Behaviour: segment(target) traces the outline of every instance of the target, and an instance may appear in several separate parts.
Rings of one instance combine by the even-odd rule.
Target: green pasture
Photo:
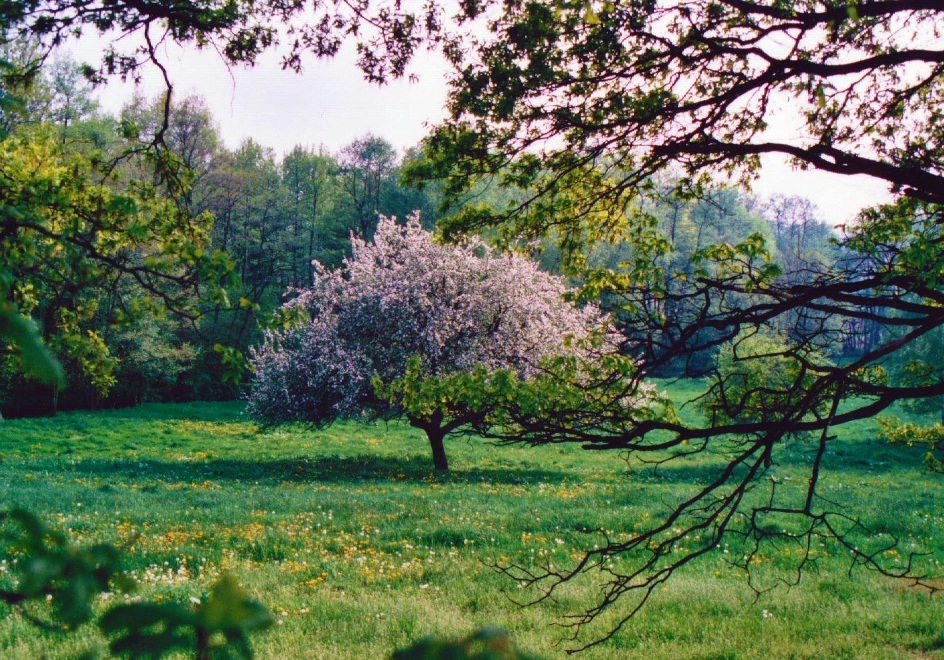
[[[76,542],[128,544],[131,570],[145,598],[188,600],[200,596],[221,572],[228,571],[275,614],[277,626],[253,638],[259,659],[378,659],[426,634],[462,635],[486,624],[505,627],[522,648],[547,658],[562,658],[573,645],[561,623],[593,601],[597,575],[562,588],[555,600],[522,609],[515,603],[536,596],[488,567],[495,563],[569,565],[600,540],[599,529],[613,536],[646,524],[701,482],[721,457],[704,455],[661,469],[573,446],[493,447],[481,441],[454,440],[447,448],[453,472],[448,478],[433,475],[425,436],[404,425],[345,423],[320,432],[298,427],[261,431],[242,416],[240,403],[198,403],[59,415],[54,418],[0,421],[0,505],[27,507],[69,531]],[[816,561],[797,586],[778,588],[756,599],[741,570],[731,567],[724,547],[676,575],[616,637],[577,658],[714,659],[773,658],[944,658],[944,600],[920,589],[856,568],[832,543],[815,548]],[[927,553],[920,566],[934,574],[944,553],[941,476],[924,471],[922,449],[890,447],[877,438],[874,421],[863,421],[842,432],[829,453],[822,492],[881,534],[900,538],[899,553]],[[0,658],[68,658],[103,641],[91,626],[69,636],[37,630],[14,612],[5,609],[0,616]],[[786,446],[770,473],[800,489],[813,444],[798,438]],[[758,557],[756,570],[762,586],[787,577],[797,549],[786,546]],[[581,639],[589,641],[626,613],[617,605]],[[0,563],[0,582],[11,569],[7,561]]]

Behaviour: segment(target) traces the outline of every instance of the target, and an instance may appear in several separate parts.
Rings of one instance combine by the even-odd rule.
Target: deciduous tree
[[[441,47],[455,67],[447,121],[434,132],[416,176],[443,180],[447,203],[466,200],[491,177],[528,194],[497,209],[466,205],[446,228],[452,233],[496,226],[506,242],[554,233],[576,271],[586,246],[601,239],[630,240],[635,248],[624,266],[584,272],[584,296],[621,298],[629,351],[646,359],[631,385],[671,361],[725,345],[748,331],[788,318],[798,319],[778,353],[797,370],[775,409],[749,420],[736,416],[719,424],[639,419],[618,407],[575,424],[559,416],[520,414],[516,422],[515,437],[570,439],[591,447],[643,455],[668,451],[670,460],[722,446],[729,457],[692,497],[650,527],[590,551],[572,567],[522,575],[550,590],[594,567],[609,577],[599,604],[574,620],[583,625],[626,595],[639,594],[627,617],[676,569],[710,551],[732,535],[746,540],[745,567],[768,542],[790,542],[808,550],[819,537],[833,538],[856,562],[888,574],[922,577],[925,568],[881,553],[887,543],[820,496],[819,477],[827,467],[834,426],[875,415],[898,400],[944,395],[944,377],[939,362],[917,365],[922,378],[910,381],[886,377],[885,363],[944,324],[944,237],[941,232],[944,195],[944,44],[944,11],[939,0],[691,0],[664,3],[656,0],[524,2],[516,0],[461,2],[451,22],[438,2],[417,11],[368,3],[315,3],[315,20],[297,27],[286,60],[297,65],[301,49],[329,55],[348,37],[360,38],[361,65],[375,81],[404,73],[409,60],[423,41]],[[864,212],[841,240],[842,259],[810,269],[802,283],[781,278],[761,235],[733,244],[706,245],[695,254],[693,268],[667,284],[660,264],[672,246],[640,198],[654,191],[653,176],[672,165],[684,174],[675,192],[695,196],[717,175],[749,181],[767,153],[789,157],[797,166],[842,174],[871,176],[895,195],[894,202]],[[153,58],[156,28],[183,42],[215,36],[231,60],[250,59],[273,39],[273,21],[299,15],[302,3],[269,2],[262,5],[43,3],[14,3],[6,19],[9,25],[54,39],[83,24],[143,32],[142,53]],[[787,437],[801,432],[810,438],[812,468],[800,494],[764,481]],[[754,392],[727,388],[725,371],[709,371],[711,395],[735,411],[740,401],[762,401]],[[838,364],[819,359],[820,347],[861,337],[866,325],[870,334],[853,360]],[[775,113],[793,111],[797,137],[783,141],[767,130]],[[619,555],[634,559],[630,568],[616,569],[609,562]],[[745,497],[767,487],[767,498]],[[797,566],[804,566],[810,555],[801,551]],[[778,357],[744,354],[747,360]]]
[[[890,378],[885,368],[899,353],[944,323],[944,256],[941,233],[944,171],[940,109],[944,88],[944,8],[929,0],[896,2],[693,0],[688,2],[478,3],[488,27],[453,80],[449,118],[428,140],[427,160],[417,175],[446,179],[445,189],[461,200],[488,178],[529,191],[529,198],[495,210],[469,205],[452,217],[447,232],[495,226],[508,241],[552,232],[561,237],[577,271],[584,247],[602,239],[629,240],[635,249],[622,266],[585,271],[584,295],[619,301],[628,352],[643,357],[639,377],[682,361],[693,375],[706,376],[713,409],[752,414],[709,415],[702,420],[638,419],[617,410],[575,423],[537,416],[518,419],[518,437],[569,438],[586,446],[675,461],[698,451],[724,451],[728,457],[692,496],[651,527],[595,549],[569,570],[520,567],[513,574],[552,593],[557,586],[592,568],[602,570],[608,581],[598,606],[573,619],[580,627],[625,595],[639,595],[626,610],[627,618],[676,569],[717,547],[724,538],[745,539],[744,568],[767,543],[789,542],[808,549],[818,537],[832,538],[858,563],[889,575],[921,577],[934,567],[880,554],[892,540],[869,530],[821,495],[819,477],[828,467],[835,427],[872,416],[903,398],[939,396],[944,390],[944,372],[930,363],[921,381]],[[688,269],[661,269],[673,247],[643,199],[659,192],[652,177],[670,166],[682,175],[673,193],[705,198],[708,185],[719,176],[749,182],[766,154],[783,154],[800,167],[871,176],[896,196],[893,203],[865,211],[841,236],[837,259],[805,263],[803,277],[784,277],[761,233],[736,243],[700,244]],[[805,437],[814,458],[801,493],[766,479],[787,437]],[[726,346],[770,325],[783,334],[764,351],[741,351],[733,368],[712,369],[687,357]],[[767,130],[774,114],[788,107],[800,128],[795,139],[783,141]],[[831,347],[857,344],[855,358],[838,364],[824,357]],[[764,364],[779,364],[782,378],[743,379],[742,373],[762,374]],[[613,569],[609,560],[620,556],[634,559],[626,570]],[[800,553],[797,567],[806,566],[809,551]]]
[[[500,255],[477,241],[455,247],[437,244],[415,216],[398,226],[394,219],[381,217],[372,243],[353,236],[353,254],[339,270],[317,269],[313,288],[300,290],[288,306],[302,315],[305,321],[268,334],[265,343],[252,354],[255,375],[249,401],[249,412],[268,423],[299,421],[320,425],[368,411],[379,416],[402,415],[428,435],[437,471],[449,469],[442,439],[490,412],[473,407],[449,408],[445,400],[403,401],[426,378],[468,373],[477,368],[492,372],[500,369],[509,378],[525,378],[539,371],[542,359],[558,353],[571,353],[603,321],[591,305],[580,309],[562,299],[567,290],[561,279],[542,272],[531,262],[515,255]],[[406,376],[410,384],[405,392],[401,382]],[[402,386],[382,390],[397,380]]]
[[[143,317],[159,316],[169,310],[193,321],[198,315],[194,296],[202,283],[209,296],[226,296],[220,285],[228,267],[223,255],[207,251],[209,217],[192,218],[180,212],[169,200],[161,199],[150,185],[133,183],[122,193],[111,188],[108,178],[91,159],[81,154],[65,153],[52,134],[40,132],[13,136],[0,142],[0,203],[5,211],[0,216],[0,300],[10,304],[9,313],[37,318],[40,338],[104,394],[114,383],[114,360],[104,340],[113,325],[130,326]],[[16,360],[17,353],[4,346],[0,354],[3,360]]]

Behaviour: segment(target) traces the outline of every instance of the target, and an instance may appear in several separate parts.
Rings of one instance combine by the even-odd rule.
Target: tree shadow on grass
[[[497,484],[516,485],[543,483],[558,483],[578,477],[571,471],[539,468],[518,464],[458,469],[446,475],[434,473],[429,455],[419,453],[405,456],[389,456],[366,454],[354,456],[300,456],[273,460],[213,459],[209,460],[97,459],[27,461],[20,469],[43,470],[109,480],[113,479],[140,482],[194,483],[212,480],[276,483],[282,482],[305,483],[401,482],[452,483],[456,484],[489,482]],[[659,466],[634,465],[629,471],[620,461],[614,461],[614,470],[623,469],[625,481],[643,484],[675,484],[702,485],[718,477],[718,462],[689,464],[678,463]],[[903,457],[904,449],[885,445],[882,451],[865,452],[853,460],[846,456],[849,447],[837,448],[836,456],[827,458],[828,471],[843,474],[873,471],[886,474],[923,468],[919,455]],[[783,468],[802,471],[801,461],[789,461],[771,469],[778,475]]]
[[[920,446],[894,446],[880,439],[838,438],[831,441],[823,459],[822,469],[825,474],[850,478],[859,477],[867,479],[877,475],[906,477],[911,474],[925,472],[924,458],[928,448]],[[668,463],[655,461],[648,463],[635,461],[625,474],[627,480],[640,483],[704,485],[715,480],[728,465],[728,460],[724,455],[705,453],[692,458],[683,458]],[[793,478],[809,475],[818,447],[815,439],[790,440],[777,446],[773,455],[773,463],[765,474],[781,477],[787,475]]]
[[[397,457],[360,455],[347,457],[337,456],[315,457],[302,456],[284,459],[255,461],[228,459],[216,459],[205,461],[164,461],[149,459],[130,459],[114,460],[90,459],[71,461],[54,466],[45,465],[43,469],[53,469],[59,472],[100,478],[150,482],[158,480],[169,483],[190,483],[208,480],[225,480],[267,483],[294,482],[342,483],[395,481],[401,482],[452,483],[456,484],[489,482],[498,484],[555,483],[574,476],[560,471],[524,468],[476,468],[454,471],[445,475],[433,472],[430,458],[424,455]]]

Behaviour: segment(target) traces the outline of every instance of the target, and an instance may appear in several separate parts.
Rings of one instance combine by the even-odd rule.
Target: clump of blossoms
[[[271,425],[295,420],[321,425],[367,413],[377,416],[404,416],[429,436],[437,470],[448,469],[441,439],[472,421],[474,406],[463,405],[461,415],[434,405],[404,407],[402,391],[383,387],[405,379],[442,378],[459,374],[504,372],[511,379],[526,380],[537,373],[546,357],[586,352],[590,335],[605,336],[606,319],[594,306],[577,307],[564,299],[567,289],[562,278],[540,271],[534,262],[516,255],[498,253],[477,239],[458,246],[439,245],[413,215],[401,225],[392,218],[381,217],[372,243],[353,237],[353,254],[338,270],[327,270],[316,262],[314,286],[299,291],[287,306],[303,313],[304,322],[267,333],[264,343],[250,354],[255,374],[249,398],[249,414]]]

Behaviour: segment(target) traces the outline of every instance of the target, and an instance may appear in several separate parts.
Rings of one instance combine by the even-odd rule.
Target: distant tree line
[[[154,304],[154,291],[126,274],[61,266],[48,258],[11,275],[9,298],[40,323],[42,336],[65,367],[66,384],[61,388],[31,382],[18,371],[14,351],[6,350],[0,371],[0,411],[7,416],[47,414],[59,409],[107,407],[145,402],[232,398],[239,395],[239,379],[230,377],[239,352],[261,341],[260,320],[279,311],[290,291],[312,285],[313,260],[334,269],[350,251],[351,237],[369,241],[381,214],[404,218],[418,210],[424,226],[432,228],[443,211],[439,188],[427,182],[422,190],[403,182],[402,171],[422,162],[418,150],[401,155],[385,139],[367,134],[336,153],[299,145],[281,157],[249,138],[236,149],[226,148],[209,109],[198,96],[169,104],[166,123],[164,99],[133,99],[117,118],[101,114],[79,67],[64,59],[36,69],[30,79],[6,75],[4,93],[13,102],[0,104],[0,126],[5,144],[44,144],[48,162],[79,159],[107,187],[120,192],[144,180],[152,196],[174,206],[180,216],[202,224],[206,236],[190,238],[199,253],[215,258],[218,292],[212,296],[196,287],[181,287],[167,313],[143,314],[139,308]],[[738,245],[752,235],[761,236],[787,282],[804,283],[811,273],[842,258],[837,232],[806,198],[778,195],[763,200],[733,188],[716,188],[697,193],[679,187],[679,178],[664,173],[651,181],[653,193],[642,202],[668,246],[658,260],[666,289],[695,274],[698,252],[716,244]],[[580,252],[591,270],[614,269],[640,256],[638,243],[599,241]],[[864,318],[823,351],[836,358],[861,354],[880,341],[878,325]],[[716,364],[717,348],[704,338],[713,331],[704,327],[697,342],[710,347],[664,363],[659,375],[703,375]],[[556,274],[575,271],[562,262],[561,237],[550,234],[534,252],[543,269]],[[505,185],[476,191],[476,204],[499,209],[527,196],[526,191]],[[687,312],[677,297],[654,295],[650,303],[668,318],[679,319]],[[19,71],[29,70],[30,53],[21,45],[3,55]],[[120,249],[148,265],[154,260],[152,246]],[[799,320],[780,316],[775,329],[788,334]],[[156,139],[165,147],[163,162],[152,149]],[[74,266],[81,265],[84,254],[80,249],[70,254]],[[621,301],[614,300],[610,309],[619,323]],[[607,310],[608,293],[601,291],[598,302]]]
[[[437,204],[434,191],[422,192],[400,184],[400,169],[415,153],[400,154],[387,140],[368,134],[336,152],[299,145],[281,157],[250,139],[235,149],[225,147],[211,113],[201,99],[193,96],[172,104],[164,127],[164,100],[135,99],[115,118],[101,112],[79,67],[66,59],[35,66],[27,46],[8,46],[0,59],[9,64],[0,87],[0,130],[7,181],[0,193],[4,206],[32,204],[38,217],[36,224],[10,222],[4,230],[4,297],[39,325],[40,335],[63,365],[65,380],[60,387],[37,383],[22,375],[14,348],[0,348],[0,411],[6,416],[49,414],[58,409],[107,407],[153,401],[233,398],[238,395],[237,379],[226,377],[236,355],[261,339],[260,320],[281,306],[289,289],[311,285],[313,259],[333,268],[350,252],[350,237],[371,238],[379,213],[404,217],[418,209],[427,227],[435,224]],[[50,195],[61,175],[101,193],[96,208],[82,211],[82,190],[59,189],[57,196],[72,195],[60,209],[55,199],[18,201],[17,191],[35,183],[38,170],[48,174]],[[145,200],[167,218],[165,235],[153,235],[157,210],[142,214]],[[101,214],[102,204],[114,204],[114,222],[108,226]],[[110,234],[123,236],[126,242],[108,243]],[[135,217],[140,226],[119,225]],[[152,148],[158,137],[164,148]]]

